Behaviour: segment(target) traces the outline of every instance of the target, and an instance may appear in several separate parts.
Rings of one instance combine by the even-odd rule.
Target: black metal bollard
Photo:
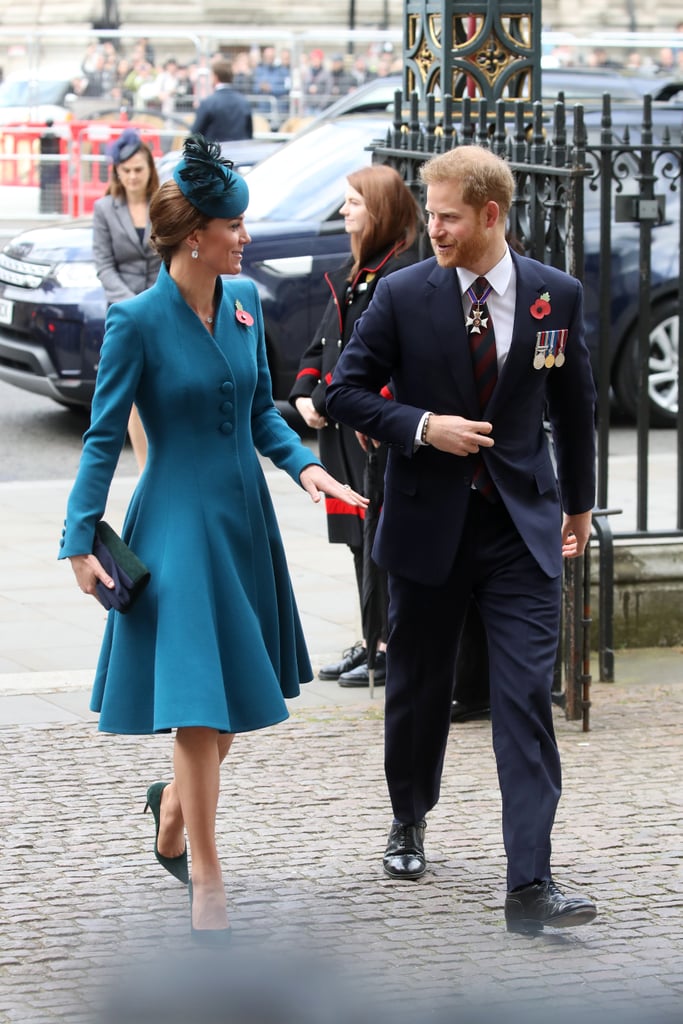
[[[41,159],[40,163],[39,206],[39,213],[63,213],[63,201],[61,185],[61,168],[59,160],[54,158],[58,157],[60,152],[60,138],[52,129],[53,122],[49,119],[46,123],[46,130],[40,138],[40,149]]]

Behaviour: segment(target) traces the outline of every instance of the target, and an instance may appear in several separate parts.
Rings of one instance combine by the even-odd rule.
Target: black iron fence
[[[683,110],[680,106],[654,105],[647,95],[641,105],[620,105],[613,110],[609,95],[594,109],[568,105],[561,93],[552,111],[538,102],[531,107],[499,100],[491,111],[483,100],[426,97],[426,110],[420,112],[416,93],[405,106],[403,94],[396,93],[392,128],[373,148],[373,161],[394,165],[422,204],[419,167],[428,157],[456,146],[477,144],[491,149],[508,160],[518,183],[509,221],[510,235],[526,254],[568,271],[584,283],[586,328],[598,390],[598,487],[593,531],[598,552],[599,651],[600,679],[613,680],[613,537],[683,537],[683,419],[679,410],[679,334],[683,311],[681,252],[683,233],[680,211],[681,168],[683,161]],[[558,656],[557,698],[571,718],[582,718],[587,729],[589,708],[590,554],[566,565],[562,648]],[[609,507],[609,434],[611,418],[620,411],[637,420],[636,530],[619,531],[619,510]],[[667,528],[648,529],[648,454],[652,427],[666,427],[676,432],[677,468],[671,479],[673,518]]]

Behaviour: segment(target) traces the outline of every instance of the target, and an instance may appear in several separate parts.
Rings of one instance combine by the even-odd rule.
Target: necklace
[[[214,318],[213,316],[209,316],[205,318],[205,322],[210,325],[214,323]]]

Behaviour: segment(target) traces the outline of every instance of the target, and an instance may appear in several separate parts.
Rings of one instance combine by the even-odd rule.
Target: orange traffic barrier
[[[109,178],[109,167],[106,148],[127,128],[135,126],[156,159],[162,155],[161,137],[158,131],[146,125],[138,125],[125,119],[114,122],[72,121],[67,124],[71,134],[71,159],[62,166],[62,191],[65,198],[65,212],[76,216],[90,213],[96,200],[104,194]]]
[[[40,211],[79,216],[91,213],[95,201],[104,194],[109,179],[108,146],[127,128],[135,126],[157,159],[163,152],[160,131],[146,124],[138,124],[122,115],[115,121],[105,122],[71,120],[57,124],[4,125],[0,129],[0,185],[40,188]]]
[[[38,187],[40,183],[40,140],[46,129],[45,125],[26,125],[16,124],[3,126],[0,132],[0,183],[4,186],[19,186]]]

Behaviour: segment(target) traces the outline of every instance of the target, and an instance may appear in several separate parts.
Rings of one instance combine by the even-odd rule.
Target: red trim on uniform
[[[380,396],[384,398],[389,400],[393,400],[394,396],[389,386],[385,385],[380,391]]]
[[[376,273],[395,255],[404,248],[404,242],[399,242],[391,249],[379,263],[374,266],[366,266],[359,269],[356,275],[351,283],[351,287],[354,288],[360,276],[364,273]]]
[[[337,313],[340,337],[343,332],[343,317],[338,298],[327,271],[324,275],[324,279],[331,291]]]
[[[332,380],[332,373],[328,372],[325,377],[324,380],[325,380],[325,384],[329,386],[331,384]]]
[[[305,368],[299,371],[296,378],[297,380],[306,376],[311,375],[316,376],[319,380],[320,374],[318,369],[311,367],[308,368]]]
[[[336,498],[326,497],[325,502],[326,513],[329,515],[347,515],[359,517],[361,520],[365,518],[365,509],[361,507],[349,505],[348,503]]]

